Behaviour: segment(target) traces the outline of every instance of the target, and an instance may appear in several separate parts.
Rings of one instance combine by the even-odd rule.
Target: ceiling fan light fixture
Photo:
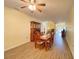
[[[31,5],[28,6],[28,7],[31,11],[35,11],[36,10],[36,6],[31,4]]]
[[[36,0],[29,0],[29,2],[28,2],[25,0],[20,0],[24,2],[24,3],[28,3],[23,6],[20,8],[25,8],[26,7],[31,11],[33,12],[37,10],[37,11],[42,12],[42,11],[46,5],[45,3],[36,3]]]

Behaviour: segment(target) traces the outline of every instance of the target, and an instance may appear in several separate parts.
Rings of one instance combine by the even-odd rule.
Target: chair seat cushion
[[[38,40],[37,44],[43,44],[44,42],[43,41],[39,42]]]
[[[48,43],[50,43],[49,39],[47,42]]]

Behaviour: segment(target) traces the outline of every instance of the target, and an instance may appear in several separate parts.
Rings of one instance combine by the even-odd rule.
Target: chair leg
[[[41,43],[39,48],[42,49],[44,48],[44,42],[42,45]]]
[[[35,42],[35,48],[37,48],[37,44]]]
[[[43,44],[39,44],[35,43],[35,48],[36,48],[42,49],[44,46],[44,42]]]
[[[50,46],[49,43],[45,42],[45,49],[46,51],[49,50]]]
[[[49,42],[45,42],[45,50],[49,50],[52,46],[52,42],[48,43]]]

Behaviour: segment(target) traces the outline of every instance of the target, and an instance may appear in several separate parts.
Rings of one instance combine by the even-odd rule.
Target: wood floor
[[[73,59],[70,51],[66,43],[63,41],[63,43],[61,43],[61,44],[56,42],[56,43],[53,44],[51,49],[47,51],[44,50],[46,49],[41,49],[41,50],[37,48],[38,49],[35,49],[34,44],[35,43],[30,42],[18,47],[14,49],[12,49],[8,51],[6,51],[4,55],[5,57],[3,58],[8,59]]]

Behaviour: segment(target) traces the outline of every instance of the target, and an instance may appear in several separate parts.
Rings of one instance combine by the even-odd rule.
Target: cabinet
[[[40,31],[41,25],[41,24],[37,22],[33,21],[31,21],[30,25],[30,29],[31,33],[30,34],[30,38],[31,42],[35,41],[34,38],[35,34],[34,33],[36,29],[39,29]]]

